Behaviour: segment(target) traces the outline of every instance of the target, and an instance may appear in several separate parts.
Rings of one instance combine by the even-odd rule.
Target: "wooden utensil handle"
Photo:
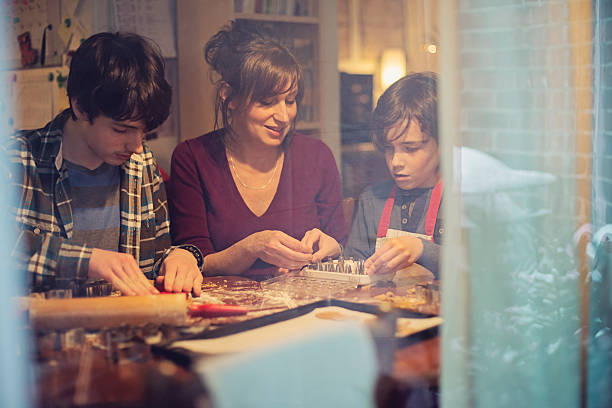
[[[57,299],[35,299],[30,304],[29,314],[31,325],[40,330],[56,330],[76,328],[96,329],[126,325],[142,325],[148,323],[179,325],[185,323],[188,304],[184,293],[159,296],[130,296],[87,298]]]

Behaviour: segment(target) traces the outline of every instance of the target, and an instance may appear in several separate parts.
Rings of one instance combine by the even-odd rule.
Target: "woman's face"
[[[280,146],[288,133],[295,119],[297,112],[297,105],[296,101],[297,89],[292,89],[284,93],[265,99],[255,102],[243,110],[232,112],[232,129],[237,135],[238,139],[247,139],[252,142],[263,144],[267,146]]]

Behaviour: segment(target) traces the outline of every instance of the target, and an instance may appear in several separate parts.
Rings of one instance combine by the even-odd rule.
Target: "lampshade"
[[[383,91],[394,82],[406,74],[406,55],[403,49],[399,48],[393,48],[384,50],[381,56],[381,84]]]

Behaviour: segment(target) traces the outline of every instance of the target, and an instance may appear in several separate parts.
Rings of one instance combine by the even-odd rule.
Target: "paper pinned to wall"
[[[61,20],[57,30],[58,35],[67,48],[69,47],[72,37],[73,33],[73,20],[75,20],[76,12],[81,0],[61,0]],[[68,24],[65,22],[69,22]]]
[[[5,29],[9,29],[5,37],[9,39],[8,55],[1,56],[5,66],[12,67],[21,67],[20,61],[21,55],[17,36],[25,32],[30,32],[30,36],[32,47],[39,51],[42,43],[42,35],[44,27],[48,24],[48,13],[47,0],[32,0],[25,2],[18,1],[12,2],[6,1],[3,11],[3,17],[6,22]]]
[[[53,86],[58,86],[54,83],[45,78],[37,78],[37,79],[26,81],[16,81],[12,83],[11,99],[17,101],[22,101],[14,105],[13,122],[13,129],[34,129],[44,126],[53,116]]]
[[[40,128],[46,124],[56,115],[69,106],[65,87],[60,87],[57,81],[58,75],[67,76],[67,68],[40,68],[36,69],[3,72],[0,78],[6,88],[9,123],[13,130],[30,129]]]
[[[175,58],[177,55],[175,41],[175,35],[174,18],[168,16],[173,16],[174,10],[169,0],[113,0],[112,5],[114,25],[118,31],[124,31],[133,32],[149,38],[156,42],[160,47],[162,51],[162,55],[167,58]]]
[[[62,13],[65,17],[69,17],[70,18],[76,16],[77,9],[80,4],[83,0],[61,0]]]

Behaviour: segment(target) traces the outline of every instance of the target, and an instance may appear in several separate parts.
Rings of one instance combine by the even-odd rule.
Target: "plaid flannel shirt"
[[[41,129],[20,132],[11,138],[8,145],[8,155],[12,166],[9,177],[17,193],[17,202],[13,209],[19,230],[14,253],[20,268],[27,271],[30,287],[36,291],[65,286],[70,282],[83,283],[87,277],[90,258],[93,248],[72,242],[73,222],[68,172],[62,158],[62,137],[64,125],[71,115],[67,109]],[[142,154],[134,154],[121,167],[120,198],[120,227],[119,252],[133,255],[143,272],[151,279],[157,275],[161,262],[171,247],[166,192],[154,158],[149,148],[145,146]]]

